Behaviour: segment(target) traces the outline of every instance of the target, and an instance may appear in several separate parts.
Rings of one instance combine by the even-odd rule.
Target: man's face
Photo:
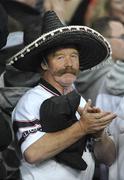
[[[119,18],[122,23],[124,23],[124,0],[110,0],[111,15]]]
[[[114,60],[124,60],[124,27],[122,23],[115,21],[111,21],[109,24],[110,30],[111,28],[111,33],[109,38],[108,39],[109,43],[110,42],[112,49],[112,56]]]
[[[47,58],[48,60],[48,65],[47,72],[51,77],[51,78],[62,86],[67,87],[65,86],[70,86],[75,80],[79,71],[79,54],[77,50],[73,48],[63,48],[58,50],[53,53],[49,54]]]

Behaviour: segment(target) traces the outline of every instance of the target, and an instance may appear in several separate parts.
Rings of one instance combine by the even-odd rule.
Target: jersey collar
[[[54,87],[46,81],[43,79],[40,80],[40,84],[42,87],[42,85],[46,87],[48,89],[54,93],[52,94],[55,94],[59,96],[62,94]]]

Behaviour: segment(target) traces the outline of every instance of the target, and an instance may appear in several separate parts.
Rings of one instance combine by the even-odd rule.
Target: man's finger
[[[88,108],[90,108],[92,103],[91,99],[88,99],[88,100],[84,108],[84,111],[82,112],[87,112],[88,110]]]

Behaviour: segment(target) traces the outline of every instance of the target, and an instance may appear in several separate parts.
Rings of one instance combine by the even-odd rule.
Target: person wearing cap
[[[41,107],[44,101],[53,97],[68,96],[69,92],[73,92],[74,86],[73,84],[80,70],[84,70],[92,68],[97,68],[98,63],[104,64],[111,53],[111,49],[108,43],[104,38],[104,37],[97,32],[87,27],[81,26],[64,26],[61,22],[54,11],[49,11],[44,14],[43,34],[38,38],[15,55],[9,59],[7,66],[13,65],[16,68],[22,71],[37,72],[41,71],[41,77],[40,84],[31,89],[24,94],[17,104],[12,113],[12,118],[14,131],[17,137],[22,156],[20,169],[23,180],[31,179],[40,180],[42,179],[47,180],[84,180],[91,180],[94,172],[94,164],[93,153],[95,158],[108,165],[111,165],[114,161],[116,152],[114,143],[104,130],[109,123],[117,116],[114,113],[101,111],[100,108],[92,107],[90,101],[86,102],[81,96],[80,99],[79,106],[76,113],[74,111],[76,119],[69,127],[53,132],[49,132],[45,131],[40,120],[40,116],[43,110]],[[83,137],[83,147],[82,158],[86,164],[81,170],[74,168],[69,165],[60,162],[56,160],[55,156],[81,139]],[[66,116],[65,108],[56,108],[54,112],[58,117],[58,112],[60,112],[60,118],[62,118],[61,111]],[[90,136],[90,140],[92,140],[92,148],[93,154],[87,144],[88,140],[87,136]],[[72,97],[67,101],[66,105],[74,101]],[[69,105],[69,116],[73,106]],[[52,116],[51,118],[51,124],[52,122]]]

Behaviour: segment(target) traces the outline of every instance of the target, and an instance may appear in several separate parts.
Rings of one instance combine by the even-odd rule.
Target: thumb
[[[84,107],[84,112],[88,112],[87,111],[91,106],[92,102],[91,99],[88,99],[88,100],[85,106]]]

